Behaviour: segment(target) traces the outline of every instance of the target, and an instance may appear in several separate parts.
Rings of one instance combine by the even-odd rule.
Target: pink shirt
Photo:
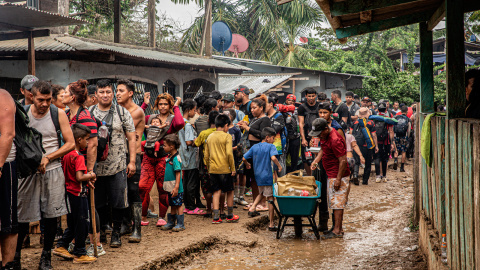
[[[346,148],[347,152],[352,152],[352,142],[356,142],[356,140],[354,136],[350,134],[345,134],[346,138]]]

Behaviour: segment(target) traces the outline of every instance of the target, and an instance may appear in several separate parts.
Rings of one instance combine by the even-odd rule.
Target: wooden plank
[[[445,1],[443,1],[439,7],[436,10],[430,19],[428,20],[427,25],[427,29],[430,31],[432,31],[445,16]]]
[[[361,0],[349,0],[351,1],[334,2],[331,6],[330,11],[332,16],[339,16],[347,14],[358,13],[364,11],[387,7],[416,1],[417,0],[381,0],[377,1]]]
[[[431,200],[431,220],[434,228],[438,230],[438,216],[437,211],[438,207],[437,192],[437,177],[438,173],[436,171],[438,167],[436,156],[437,152],[436,145],[437,147],[437,136],[435,131],[437,127],[436,122],[436,117],[432,117],[431,121],[432,146],[431,151],[433,151],[432,159],[432,166],[433,167],[429,168],[431,172],[429,182],[430,180]]]
[[[472,170],[471,172],[473,166],[471,162],[472,160],[472,139],[471,134],[472,124],[467,122],[463,122],[463,162],[464,160],[463,169],[464,193],[464,209],[465,231],[465,251],[466,265],[465,263],[467,269],[474,269],[475,262],[474,261],[474,238],[473,233],[474,227],[473,223],[474,219],[473,206],[473,191]]]
[[[420,120],[421,114],[416,112],[415,119],[415,137],[414,144],[415,142],[414,153],[414,168],[413,172],[414,186],[415,205],[414,214],[414,224],[418,226],[420,219],[421,201],[421,196],[420,173],[420,143],[421,138],[420,125]],[[419,106],[417,102],[417,108]]]
[[[114,43],[120,43],[121,41],[121,7],[120,0],[114,0]]]
[[[439,183],[438,192],[440,204],[439,215],[440,219],[439,224],[439,235],[446,233],[445,200],[445,151],[445,117],[438,117],[437,133],[437,138],[438,142],[437,149],[437,157],[439,164]]]
[[[452,247],[451,254],[451,265],[452,269],[461,269],[459,255],[460,257],[459,234],[459,229],[458,198],[458,188],[457,165],[457,122],[454,120],[449,120],[449,133],[450,145],[449,149],[450,155],[450,174],[451,194],[450,201],[451,219],[452,223],[451,228],[451,240],[448,244]]]
[[[472,148],[473,168],[473,177],[474,193],[473,191],[474,199],[474,208],[473,206],[474,214],[474,233],[475,249],[475,253],[474,257],[476,266],[475,269],[480,269],[480,124],[473,124],[473,132],[472,136],[473,140]]]
[[[463,1],[451,0],[446,0],[446,53],[447,57],[446,61],[447,75],[447,117],[448,119],[464,117],[465,113],[465,102],[466,98],[464,80],[465,66],[464,43],[464,24]]]
[[[28,74],[33,75],[35,75],[36,71],[35,70],[35,49],[34,40],[32,32],[29,32],[28,43]]]
[[[450,149],[450,145],[451,145],[449,137],[450,134],[449,121],[445,119],[445,139],[446,137],[445,144],[445,206],[446,210],[445,212],[446,226],[447,248],[447,262],[450,268],[453,269],[452,263],[453,253],[452,226],[452,207],[451,198],[452,200],[451,177],[450,173],[451,171],[451,162],[450,158],[451,154]]]
[[[288,79],[291,81],[303,80],[301,81],[305,80],[309,80],[309,78],[307,77],[293,77]]]
[[[430,218],[429,198],[428,180],[427,167],[425,159],[421,156],[421,162],[422,160],[421,167],[421,175],[422,195],[422,208],[424,211],[426,216]],[[423,124],[425,116],[423,115],[422,115],[420,124],[423,128]]]
[[[21,39],[25,39],[29,38],[30,34],[30,32],[15,32],[11,33],[1,33],[0,36],[0,41],[12,40]],[[31,31],[33,36],[33,38],[41,37],[45,37],[50,35],[50,29],[43,29],[41,30],[37,30]]]
[[[421,104],[420,108],[422,113],[434,113],[434,98],[433,75],[433,36],[432,31],[428,31],[426,22],[421,22],[419,26],[420,32],[420,73],[421,79],[420,104]]]
[[[458,216],[459,224],[458,222],[459,234],[459,238],[460,254],[459,252],[460,265],[462,269],[465,269],[466,262],[465,239],[465,233],[464,204],[464,192],[463,169],[464,162],[463,159],[463,134],[464,130],[462,121],[456,120],[457,122],[457,167],[458,189]]]
[[[374,32],[411,24],[426,21],[430,18],[433,12],[431,11],[425,11],[423,12],[415,13],[397,17],[374,22],[369,23],[365,24],[354,25],[349,27],[336,29],[336,35],[338,39]]]

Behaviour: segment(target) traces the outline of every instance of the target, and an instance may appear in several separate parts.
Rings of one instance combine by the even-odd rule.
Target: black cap
[[[318,110],[322,109],[327,110],[331,112],[332,112],[331,103],[329,102],[321,102],[320,104],[319,102],[318,109]]]
[[[311,137],[315,137],[319,136],[322,131],[328,128],[328,124],[326,120],[322,118],[318,118],[314,120],[312,124],[312,130],[307,134]]]
[[[234,92],[241,92],[248,96],[250,94],[250,90],[247,86],[243,85],[241,85],[236,89],[235,88]]]

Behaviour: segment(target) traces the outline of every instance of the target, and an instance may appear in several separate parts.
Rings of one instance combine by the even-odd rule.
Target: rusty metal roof
[[[1,5],[0,6],[0,23],[1,23],[6,25],[0,25],[0,31],[23,30],[17,27],[26,28],[25,30],[41,29],[55,27],[73,25],[84,24],[88,22],[53,13],[36,9],[23,5],[19,5],[6,3]]]
[[[51,37],[40,37],[34,39],[35,49],[37,51],[73,51],[76,49],[71,46],[64,43],[58,41]],[[26,39],[18,39],[14,40],[0,41],[0,51],[9,52],[15,52],[28,51],[28,43]]]

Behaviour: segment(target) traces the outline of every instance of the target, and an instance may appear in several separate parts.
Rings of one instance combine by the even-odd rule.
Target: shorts
[[[199,173],[201,188],[204,195],[208,194],[212,194],[213,192],[211,183],[210,176],[207,172],[206,166],[202,164],[199,166],[204,166],[204,168],[203,173]]]
[[[95,203],[96,207],[101,208],[107,206],[117,209],[123,209],[129,207],[128,199],[127,182],[127,175],[125,169],[113,175],[107,176],[102,176],[98,177],[95,183]]]
[[[18,181],[16,173],[16,165],[15,161],[13,161],[8,163],[4,163],[2,174],[0,181],[0,235],[7,234],[14,234],[18,233],[18,222],[17,203],[17,199]]]
[[[168,193],[168,198],[169,206],[182,206],[184,201],[183,197],[184,193],[182,192],[183,193],[178,193],[177,196],[173,197],[172,198],[172,193]]]
[[[340,188],[338,191],[334,189],[334,183],[336,180],[336,178],[329,178],[328,181],[328,200],[330,209],[336,210],[340,209],[344,209],[347,204],[348,200],[348,196],[350,189],[350,182],[348,178],[349,177],[342,177],[341,182]]]
[[[395,142],[398,153],[400,154],[407,151],[408,141],[408,137],[406,136],[404,137],[395,137]]]
[[[271,186],[258,186],[259,194],[263,194],[263,196],[268,197],[272,197],[273,195],[273,187]]]
[[[18,184],[18,222],[25,223],[38,221],[42,218],[56,218],[68,214],[69,210],[68,203],[66,196],[65,180],[62,166],[54,169],[48,170],[45,174],[37,173],[23,179],[19,179]]]
[[[220,190],[223,192],[227,192],[235,190],[234,189],[234,178],[230,175],[232,174],[210,174],[211,185],[214,192]]]
[[[353,157],[349,157],[351,158],[347,158],[347,162],[349,166],[350,171],[353,172],[353,171],[355,164],[355,158]]]

